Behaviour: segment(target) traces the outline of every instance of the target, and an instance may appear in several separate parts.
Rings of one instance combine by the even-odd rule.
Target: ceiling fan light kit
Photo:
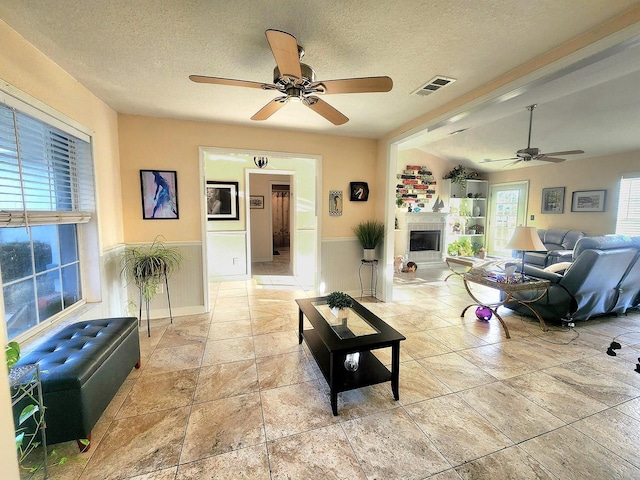
[[[505,168],[522,162],[527,162],[533,160],[539,160],[554,163],[564,162],[565,158],[558,158],[559,155],[565,156],[568,155],[581,154],[586,153],[582,150],[574,150],[546,153],[541,153],[540,149],[535,147],[531,147],[531,139],[533,116],[533,111],[537,106],[537,104],[533,104],[526,107],[530,113],[527,148],[517,150],[515,157],[502,159],[485,159],[480,162],[483,163],[488,163],[502,161],[510,161],[512,162],[504,166]]]
[[[316,81],[315,71],[308,65],[300,62],[305,52],[303,48],[298,45],[295,37],[289,33],[272,29],[267,29],[265,34],[277,65],[273,71],[273,84],[264,84],[256,82],[198,75],[189,75],[190,80],[197,83],[206,83],[231,86],[237,86],[267,90],[275,90],[282,95],[272,100],[250,118],[259,122],[267,119],[290,101],[301,103],[326,119],[335,125],[341,125],[348,122],[349,118],[315,95],[352,93],[389,92],[393,86],[392,79],[386,76],[342,79],[338,80]]]

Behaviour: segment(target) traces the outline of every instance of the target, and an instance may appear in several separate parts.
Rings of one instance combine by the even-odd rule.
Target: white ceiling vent
[[[451,84],[456,81],[456,79],[440,76],[436,76],[428,82],[413,92],[411,93],[416,95],[425,96],[429,95]]]

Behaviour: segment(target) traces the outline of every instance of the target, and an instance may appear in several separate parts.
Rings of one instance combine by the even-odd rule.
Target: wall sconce
[[[265,168],[268,164],[268,157],[264,156],[254,156],[254,164],[259,168]]]

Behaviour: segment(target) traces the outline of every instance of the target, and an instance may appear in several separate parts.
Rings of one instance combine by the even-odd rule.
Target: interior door
[[[526,225],[528,187],[530,182],[526,181],[492,185],[490,189],[489,218],[489,228],[487,234],[488,253],[496,255],[511,255],[511,250],[504,248],[518,225]]]

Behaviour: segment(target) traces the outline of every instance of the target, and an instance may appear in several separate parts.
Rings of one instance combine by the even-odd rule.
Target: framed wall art
[[[177,171],[147,170],[140,170],[142,206],[143,219],[179,219],[178,203],[177,176]]]
[[[331,190],[329,193],[329,216],[341,216],[343,209],[343,192],[341,191]]]
[[[554,187],[550,188],[542,188],[542,200],[541,213],[546,214],[562,214],[564,210],[564,205],[565,187]]]
[[[571,212],[603,212],[605,207],[606,190],[591,190],[589,191],[574,191],[572,195],[572,201]]]
[[[264,196],[258,195],[251,195],[249,200],[250,204],[250,209],[264,209]]]
[[[350,182],[350,201],[367,201],[369,194],[369,188],[367,182]]]
[[[239,220],[238,182],[211,181],[207,181],[206,187],[207,207],[207,220],[213,221],[220,220]]]

